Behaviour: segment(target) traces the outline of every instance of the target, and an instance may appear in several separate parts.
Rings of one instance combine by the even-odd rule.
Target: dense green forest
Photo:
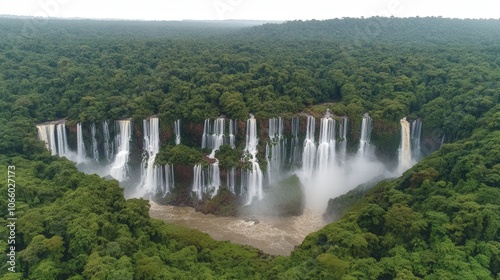
[[[429,18],[383,18],[298,21],[249,27],[224,23],[202,24],[194,22],[145,22],[70,20],[0,19],[0,167],[3,171],[0,206],[2,225],[8,225],[8,166],[15,167],[16,239],[16,273],[9,272],[8,227],[2,226],[0,244],[6,249],[0,258],[2,279],[420,279],[500,279],[500,98],[500,21]],[[382,142],[384,132],[393,133],[402,116],[420,117],[425,124],[423,133],[431,137],[445,137],[446,144],[396,179],[383,181],[356,199],[346,196],[344,214],[339,220],[312,234],[288,257],[269,256],[253,248],[215,241],[205,234],[149,218],[147,201],[140,199],[125,200],[119,183],[79,172],[70,161],[51,156],[36,136],[36,123],[63,118],[75,122],[91,122],[131,117],[136,121],[155,114],[164,120],[202,123],[205,118],[215,118],[222,114],[234,119],[246,119],[251,112],[258,118],[285,116],[300,112],[323,113],[326,106],[338,115],[348,115],[355,128],[360,126],[359,116],[369,111]]]

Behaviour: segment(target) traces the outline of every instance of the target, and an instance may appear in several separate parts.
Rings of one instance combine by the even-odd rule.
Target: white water
[[[335,167],[336,155],[335,124],[336,124],[335,120],[331,118],[330,114],[328,110],[324,117],[321,119],[320,128],[319,142],[317,152],[317,170],[321,173],[327,172],[331,169]]]
[[[307,124],[306,137],[304,141],[304,147],[302,157],[302,171],[304,179],[307,180],[311,179],[313,174],[316,153],[315,134],[315,118],[311,116],[307,116]]]
[[[211,164],[208,169],[208,183],[205,191],[209,193],[212,197],[216,195],[221,184],[219,162],[215,157],[215,153],[219,150],[220,146],[221,146],[227,142],[225,134],[225,119],[221,117],[214,120],[213,127],[211,126],[210,119],[206,119],[204,123],[204,131],[202,137],[202,148],[211,148],[212,150],[208,157],[215,160],[215,162]]]
[[[201,147],[202,149],[207,148],[211,148],[211,132],[210,119],[205,119],[204,124],[204,128],[202,136],[202,143]]]
[[[51,153],[53,155],[57,155],[57,151],[55,129],[55,124],[46,124],[44,125],[40,124],[42,125],[37,125],[38,135],[39,139],[45,143],[46,147]]]
[[[361,128],[361,134],[358,151],[357,151],[356,155],[348,160],[346,168],[343,172],[345,179],[344,184],[348,186],[348,190],[355,187],[360,184],[366,183],[375,180],[380,180],[387,177],[394,176],[386,168],[383,163],[377,160],[374,155],[374,149],[371,143],[370,143],[372,127],[372,120],[366,112],[363,116]]]
[[[236,171],[235,168],[231,168],[231,169],[227,171],[227,185],[230,191],[234,194],[236,193],[235,190],[235,175]]]
[[[247,205],[251,204],[255,196],[259,200],[263,199],[262,180],[262,172],[256,156],[258,152],[257,147],[258,143],[257,130],[257,124],[256,120],[252,114],[247,121],[246,134],[246,143],[245,152],[251,165],[251,169],[247,170],[241,173],[246,173],[245,177],[247,194]]]
[[[337,122],[328,110],[325,115],[321,120],[320,125],[319,139],[316,147],[314,136],[314,132],[315,122],[313,117],[309,116],[307,122],[306,138],[304,141],[304,151],[302,157],[302,170],[298,174],[305,188],[306,206],[312,209],[323,211],[326,207],[328,200],[343,194],[360,184],[368,182],[378,177],[383,178],[390,175],[386,170],[383,164],[372,158],[367,156],[367,148],[369,144],[371,129],[369,116],[365,115],[363,120],[360,143],[360,147],[356,155],[352,157],[347,158],[347,125],[348,119],[344,116],[340,121],[337,130]],[[335,135],[338,130],[339,135]]]
[[[115,141],[117,146],[117,153],[113,162],[111,165],[110,174],[111,176],[120,182],[124,181],[128,179],[128,163],[130,151],[130,147],[131,133],[132,132],[130,120],[120,120],[116,122],[120,133],[116,137]]]
[[[420,160],[421,156],[421,148],[420,143],[421,137],[422,123],[419,119],[415,119],[411,124],[411,142],[412,158],[414,162],[416,162]]]
[[[401,128],[401,142],[399,150],[399,163],[398,170],[400,174],[401,174],[408,169],[412,167],[413,163],[412,156],[411,144],[410,129],[410,123],[405,118],[400,120]]]
[[[69,155],[69,151],[67,141],[65,123],[60,123],[56,125],[57,135],[57,140],[58,154],[60,157],[65,156],[71,157]]]
[[[175,140],[175,144],[178,145],[181,143],[181,121],[179,118],[178,120],[174,122],[174,128]]]
[[[347,135],[348,119],[347,117],[343,117],[341,123],[340,121],[339,130],[339,137],[340,135],[339,144],[339,159],[341,166],[345,167],[347,159]]]
[[[209,165],[208,172],[208,184],[207,189],[206,191],[211,195],[212,199],[217,193],[221,184],[220,175],[220,171],[218,159],[217,161]]]
[[[300,164],[301,160],[302,160],[301,149],[298,136],[300,128],[300,121],[299,123],[300,118],[298,117],[294,117],[291,121],[291,132],[290,149],[290,153],[289,162],[292,166]]]
[[[99,155],[98,144],[96,136],[96,127],[94,122],[91,126],[92,145],[92,154],[94,161],[98,163],[99,161]]]
[[[306,187],[305,191],[307,207],[319,210],[325,210],[327,200],[334,195],[335,190],[339,190],[345,186],[341,183],[343,179],[340,169],[337,163],[336,144],[336,122],[332,117],[328,110],[320,122],[320,128],[319,141],[316,151],[314,145],[308,148],[306,143],[305,151],[312,153],[316,157],[309,156],[313,162],[306,162],[306,169],[303,175],[307,176],[304,180]],[[309,159],[305,155],[304,159]],[[313,138],[311,142],[315,140]]]
[[[212,150],[211,154],[208,156],[211,158],[215,158],[215,153],[224,143],[225,134],[224,136],[225,128],[225,119],[223,118],[219,118],[214,121],[213,132],[211,135],[206,136],[209,141],[208,140],[209,145],[207,145],[207,148],[211,148]]]
[[[112,162],[114,153],[113,148],[113,144],[110,140],[110,135],[108,123],[107,121],[104,121],[102,125],[103,127],[104,148],[105,158],[109,164],[110,163]]]
[[[159,119],[156,117],[152,117],[143,121],[144,141],[143,152],[143,159],[141,165],[141,179],[139,189],[143,189],[143,193],[147,193],[154,196],[158,192],[161,190],[162,178],[162,168],[155,165],[155,159],[160,147],[159,132]]]
[[[82,127],[81,123],[78,123],[77,126],[77,152],[76,163],[82,163],[86,161],[86,149],[84,144],[83,137]]]
[[[268,132],[269,139],[266,145],[267,171],[267,175],[268,183],[271,185],[279,181],[282,177],[283,166],[286,158],[286,140],[283,136],[283,120],[280,116],[279,118],[273,118],[269,119]]]
[[[203,199],[202,198],[202,195],[205,191],[205,176],[204,171],[202,168],[201,164],[198,164],[193,167],[193,182],[192,191],[195,192],[195,193],[199,200]]]
[[[232,120],[230,120],[229,123],[229,144],[234,150],[235,146],[235,142],[236,128],[236,122],[235,122]]]
[[[372,126],[372,120],[368,114],[369,113],[365,113],[363,116],[361,130],[360,142],[358,152],[358,156],[364,158],[370,155],[371,151],[371,146],[370,142]]]
[[[172,189],[174,186],[175,182],[173,165],[166,164],[164,167],[164,172],[163,170],[164,175],[164,179],[162,185],[160,194],[164,196],[172,191]]]

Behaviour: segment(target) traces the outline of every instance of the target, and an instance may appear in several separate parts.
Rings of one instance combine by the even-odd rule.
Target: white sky
[[[424,0],[324,0],[184,0],[142,0],[138,1],[126,0],[0,0],[0,14],[35,16],[126,19],[161,20],[177,20],[190,19],[203,20],[244,19],[269,20],[322,19],[348,17],[393,16],[397,17],[426,16],[437,16],[457,18],[500,18],[500,0],[478,0],[472,1],[458,0],[454,1]]]

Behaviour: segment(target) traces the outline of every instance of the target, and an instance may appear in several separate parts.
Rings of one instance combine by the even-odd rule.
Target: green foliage
[[[197,164],[201,162],[203,155],[201,151],[195,148],[190,147],[180,144],[173,147],[167,146],[161,149],[157,155],[155,160],[155,164],[160,165],[170,164],[171,165],[183,165],[192,166]]]
[[[243,29],[218,23],[164,22],[117,22],[48,20],[27,38],[18,35],[26,20],[0,18],[0,156],[0,167],[16,165],[18,232],[18,273],[7,273],[6,255],[1,256],[3,279],[337,279],[494,279],[500,276],[500,161],[500,98],[499,21],[428,18],[374,18],[367,19],[340,19],[320,21],[292,21]],[[337,115],[348,115],[355,131],[362,113],[370,112],[376,128],[383,131],[373,139],[384,143],[397,129],[397,121],[406,115],[423,119],[426,143],[439,143],[444,135],[446,144],[397,179],[382,182],[370,190],[360,189],[332,201],[329,206],[339,220],[308,236],[289,258],[272,258],[255,249],[212,240],[207,234],[150,219],[148,201],[137,199],[125,200],[118,183],[78,172],[70,161],[53,157],[36,138],[35,123],[62,118],[75,122],[92,122],[130,117],[138,119],[155,114],[169,121],[181,118],[184,123],[194,123],[221,115],[243,119],[252,111],[258,119],[296,113],[317,104],[306,111],[321,115],[328,106]],[[193,165],[202,161],[203,155],[191,138],[191,146],[163,147],[157,158],[157,164]],[[217,155],[224,168],[239,166],[240,154],[224,145]],[[289,206],[298,200],[298,188],[292,186],[293,196],[282,203]],[[5,195],[0,201],[0,209],[8,209]],[[5,181],[0,186],[0,193],[8,193]],[[0,218],[6,222],[5,210]],[[7,228],[0,229],[3,237]]]
[[[213,214],[219,216],[236,216],[239,205],[239,201],[236,195],[235,195],[225,187],[221,187],[217,193],[213,198],[204,200],[195,208],[205,214]]]
[[[221,146],[220,147],[215,153],[215,157],[219,160],[219,164],[220,168],[227,170],[231,169],[232,168],[240,167],[244,164],[241,161],[243,155],[242,151],[238,149],[234,149],[229,145],[226,144]]]

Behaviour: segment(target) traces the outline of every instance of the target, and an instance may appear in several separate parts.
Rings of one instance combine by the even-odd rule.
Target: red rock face
[[[173,135],[173,126],[168,126],[167,129],[160,132],[160,142],[162,143],[166,143],[170,141],[174,136]]]
[[[179,186],[183,188],[190,188],[193,180],[193,166],[181,165],[176,165],[174,166],[174,170],[175,182],[176,186]]]
[[[185,138],[189,139],[190,142],[194,144],[199,145],[200,148],[201,146],[201,140],[203,133],[203,127],[204,129],[203,123],[190,123],[186,125],[188,126],[183,126],[182,129],[184,129],[185,134]]]
[[[258,119],[257,122],[257,130],[259,137],[259,139],[262,143],[268,139],[269,120],[267,119]]]

